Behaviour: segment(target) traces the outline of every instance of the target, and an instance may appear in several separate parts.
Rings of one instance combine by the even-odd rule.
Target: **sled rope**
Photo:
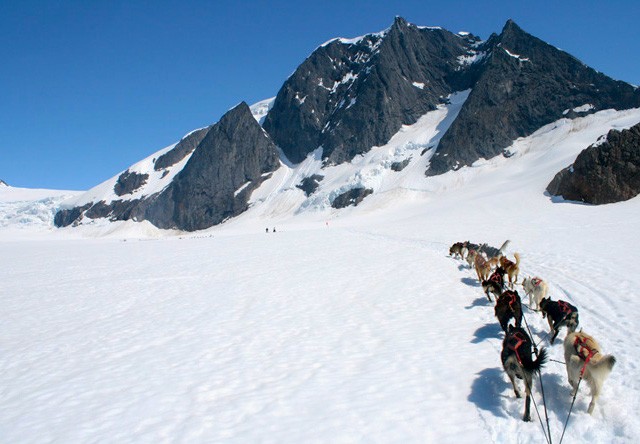
[[[529,393],[531,393],[530,398],[532,401],[541,426],[542,428],[543,434],[547,443],[552,444],[550,438],[550,431],[548,436],[545,430],[539,410],[536,402],[530,387],[529,386],[526,380],[527,379],[522,378],[527,386]],[[543,403],[544,401],[544,395],[543,397]],[[538,375],[541,376],[541,374]],[[545,409],[546,411],[546,406]]]
[[[551,441],[551,436],[549,419],[544,390],[542,378],[542,372],[538,372],[539,376],[542,397],[547,428],[547,432],[544,431],[544,425],[542,424],[542,420],[537,410],[537,406],[534,400],[534,405],[538,414],[545,437],[547,440],[548,444],[552,444]],[[538,351],[537,346],[534,340],[533,341],[533,336],[528,324],[526,317],[523,312],[523,318],[534,348],[534,353],[538,359]],[[548,438],[546,437],[548,432]]]
[[[582,378],[582,374],[581,374],[580,378],[579,378],[571,404],[563,429],[559,444],[561,444],[568,424],[577,395],[578,391]]]

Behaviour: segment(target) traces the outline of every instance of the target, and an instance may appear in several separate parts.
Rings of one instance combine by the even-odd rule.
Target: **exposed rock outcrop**
[[[131,194],[145,184],[149,177],[149,174],[141,174],[127,170],[119,176],[118,180],[114,186],[114,193],[118,196],[122,196],[126,194]]]
[[[640,193],[640,123],[627,130],[619,131],[613,130],[609,132],[604,143],[592,145],[579,154],[573,165],[559,172],[547,187],[547,191],[553,196],[561,196],[565,199],[593,204],[603,204],[619,202],[633,198]]]
[[[324,176],[315,174],[311,176],[306,177],[302,180],[300,184],[296,185],[296,187],[304,191],[307,197],[315,192],[319,186],[320,181],[324,178]]]
[[[344,208],[348,206],[357,206],[361,202],[369,195],[373,193],[373,190],[371,189],[361,187],[357,187],[349,190],[339,195],[335,198],[331,204],[332,207],[337,209]]]

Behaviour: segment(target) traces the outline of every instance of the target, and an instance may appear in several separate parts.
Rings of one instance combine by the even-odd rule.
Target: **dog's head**
[[[540,300],[539,305],[540,310],[542,313],[543,318],[545,318],[547,314],[547,310],[548,304],[550,301],[550,297],[548,297]]]

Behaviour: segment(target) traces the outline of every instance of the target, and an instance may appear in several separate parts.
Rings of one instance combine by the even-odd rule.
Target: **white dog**
[[[568,378],[569,382],[573,389],[572,396],[576,394],[580,377],[586,381],[590,388],[592,399],[588,408],[588,414],[592,413],[604,382],[610,373],[616,361],[615,357],[611,355],[602,355],[598,343],[588,334],[581,332],[572,332],[567,335],[564,342],[564,349]]]
[[[530,278],[525,278],[522,283],[525,292],[529,297],[530,305],[531,309],[539,311],[540,309],[540,302],[543,298],[547,297],[548,291],[548,286],[546,282],[542,279],[538,277],[532,277]]]

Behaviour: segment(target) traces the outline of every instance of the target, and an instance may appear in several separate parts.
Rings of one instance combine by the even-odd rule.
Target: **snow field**
[[[640,121],[640,111],[603,112],[573,120],[561,120],[513,143],[510,159],[500,157],[436,177],[423,178],[429,154],[414,158],[403,172],[393,173],[380,166],[411,152],[412,147],[436,142],[458,102],[402,129],[391,145],[376,148],[347,166],[325,169],[317,205],[302,206],[301,191],[293,188],[299,179],[318,170],[318,153],[297,166],[284,165],[254,193],[254,205],[242,216],[203,232],[188,234],[158,230],[147,223],[95,221],[79,227],[54,230],[47,217],[21,219],[10,214],[52,214],[53,200],[38,210],[44,195],[24,196],[12,189],[0,191],[0,205],[0,273],[3,329],[0,335],[0,442],[240,442],[379,442],[534,443],[545,442],[534,410],[531,423],[522,422],[523,400],[516,399],[499,357],[503,336],[490,305],[467,264],[448,257],[449,246],[456,241],[486,242],[497,247],[510,238],[508,257],[521,253],[521,276],[539,275],[550,283],[552,299],[566,299],[579,308],[581,327],[618,359],[592,415],[585,413],[590,398],[586,385],[581,386],[564,442],[629,443],[640,439],[640,393],[635,358],[640,348],[634,340],[640,314],[635,296],[640,285],[636,267],[639,248],[640,199],[595,207],[551,199],[543,191],[555,173],[570,164],[579,152],[612,128],[626,128]],[[557,443],[572,399],[564,365],[550,361],[542,371],[553,441]],[[324,199],[334,188],[358,183],[374,186],[377,191],[356,207],[338,211],[328,208]],[[524,309],[534,340],[549,349],[551,359],[563,361],[562,330],[554,346],[548,346],[546,319]],[[538,381],[533,396],[541,408]],[[265,226],[279,231],[265,234]]]

